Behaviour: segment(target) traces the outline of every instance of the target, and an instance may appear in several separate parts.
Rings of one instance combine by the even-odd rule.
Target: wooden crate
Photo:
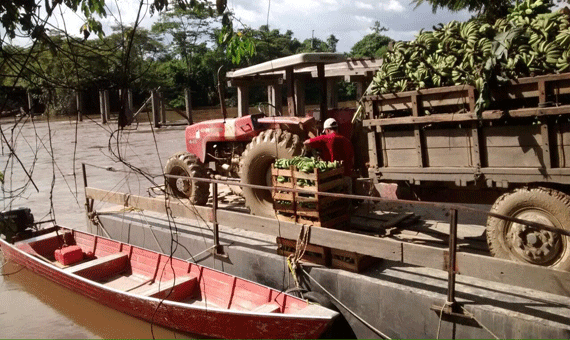
[[[331,257],[330,254],[330,248],[309,244],[308,244],[306,248],[305,252],[301,260],[312,263],[327,266],[329,266]],[[296,241],[279,237],[277,237],[277,252],[278,254],[286,257],[294,253],[296,248]]]
[[[313,192],[342,192],[344,185],[343,173],[345,169],[342,167],[324,172],[319,172],[316,168],[313,173],[306,173],[298,171],[291,167],[288,169],[277,169],[272,166],[272,179],[273,185],[277,188],[273,192],[274,206],[279,220],[327,228],[338,228],[349,220],[348,211],[348,202],[344,202],[345,199],[338,197],[325,196],[309,193],[296,193],[279,190],[279,188],[286,188],[301,189]],[[300,186],[297,182],[298,179],[312,180],[312,184]],[[280,175],[287,180],[280,183],[277,179]],[[291,213],[295,215],[293,219],[290,215]]]
[[[331,257],[331,264],[332,268],[342,269],[358,273],[368,268],[372,265],[380,261],[380,259],[365,255],[360,254],[353,252],[336,249],[330,249]]]

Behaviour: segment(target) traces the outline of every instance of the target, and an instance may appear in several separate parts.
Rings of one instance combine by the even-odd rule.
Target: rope
[[[468,311],[467,311],[462,305],[461,308],[467,315],[471,317],[484,329],[496,339],[501,339],[497,336],[488,328],[477,319],[474,314]]]
[[[439,339],[443,314],[443,310],[444,310],[446,306],[451,306],[452,304],[452,302],[446,301],[442,307],[441,306],[439,321],[438,326],[436,339]]]
[[[108,238],[112,238],[100,221],[98,217],[98,213],[94,210],[93,212],[89,213],[88,212],[88,217],[92,224],[96,227],[100,227],[103,232],[105,233]]]
[[[216,245],[214,245],[212,246],[207,248],[201,252],[185,260],[187,261],[191,261],[191,260],[195,262],[194,258],[199,256],[207,252],[216,247]]]
[[[302,268],[301,267],[302,272],[314,283],[329,296],[338,304],[346,310],[353,316],[360,321],[367,327],[372,331],[384,339],[391,339],[391,338],[367,322],[366,321],[351,310],[333,295],[328,291],[313,278]]]
[[[299,262],[304,255],[307,247],[310,234],[310,224],[305,229],[305,225],[302,225],[297,239],[296,244],[295,252],[287,257],[287,263],[290,271],[293,277],[296,287],[299,288],[300,286],[298,278],[296,274],[298,268],[301,268]]]

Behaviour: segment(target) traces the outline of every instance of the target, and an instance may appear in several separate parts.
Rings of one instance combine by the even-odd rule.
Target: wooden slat
[[[379,126],[398,125],[423,124],[445,122],[463,122],[481,120],[493,120],[500,119],[504,114],[503,112],[494,110],[496,111],[487,111],[482,114],[480,119],[476,113],[459,113],[455,114],[451,113],[445,114],[435,114],[427,116],[413,117],[414,116],[406,117],[377,119],[363,120],[363,126]]]

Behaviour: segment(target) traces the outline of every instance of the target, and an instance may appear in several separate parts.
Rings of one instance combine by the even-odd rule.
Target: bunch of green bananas
[[[313,173],[314,169],[318,169],[321,173],[329,170],[338,168],[340,166],[340,162],[336,161],[331,162],[325,161],[321,161],[317,160],[313,157],[296,156],[290,159],[276,159],[274,164],[275,168],[282,169],[289,169],[292,165],[296,170],[308,173]]]
[[[476,18],[462,23],[455,21],[435,26],[433,32],[421,31],[413,42],[397,42],[384,58],[382,65],[374,77],[370,88],[371,94],[380,94],[407,91],[433,87],[457,85],[474,85],[480,93],[480,101],[488,105],[491,99],[487,83],[492,82],[500,84],[507,79],[558,72],[570,71],[570,24],[568,16],[559,11],[551,12],[552,5],[541,0],[525,0],[515,5],[507,17],[499,19],[492,25]]]

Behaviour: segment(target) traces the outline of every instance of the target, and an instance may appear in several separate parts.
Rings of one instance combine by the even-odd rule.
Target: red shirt
[[[321,151],[321,158],[325,161],[342,161],[344,166],[344,175],[349,176],[351,175],[354,162],[354,152],[352,144],[349,139],[341,135],[337,132],[323,135],[312,138],[308,140],[307,145],[313,148]]]

